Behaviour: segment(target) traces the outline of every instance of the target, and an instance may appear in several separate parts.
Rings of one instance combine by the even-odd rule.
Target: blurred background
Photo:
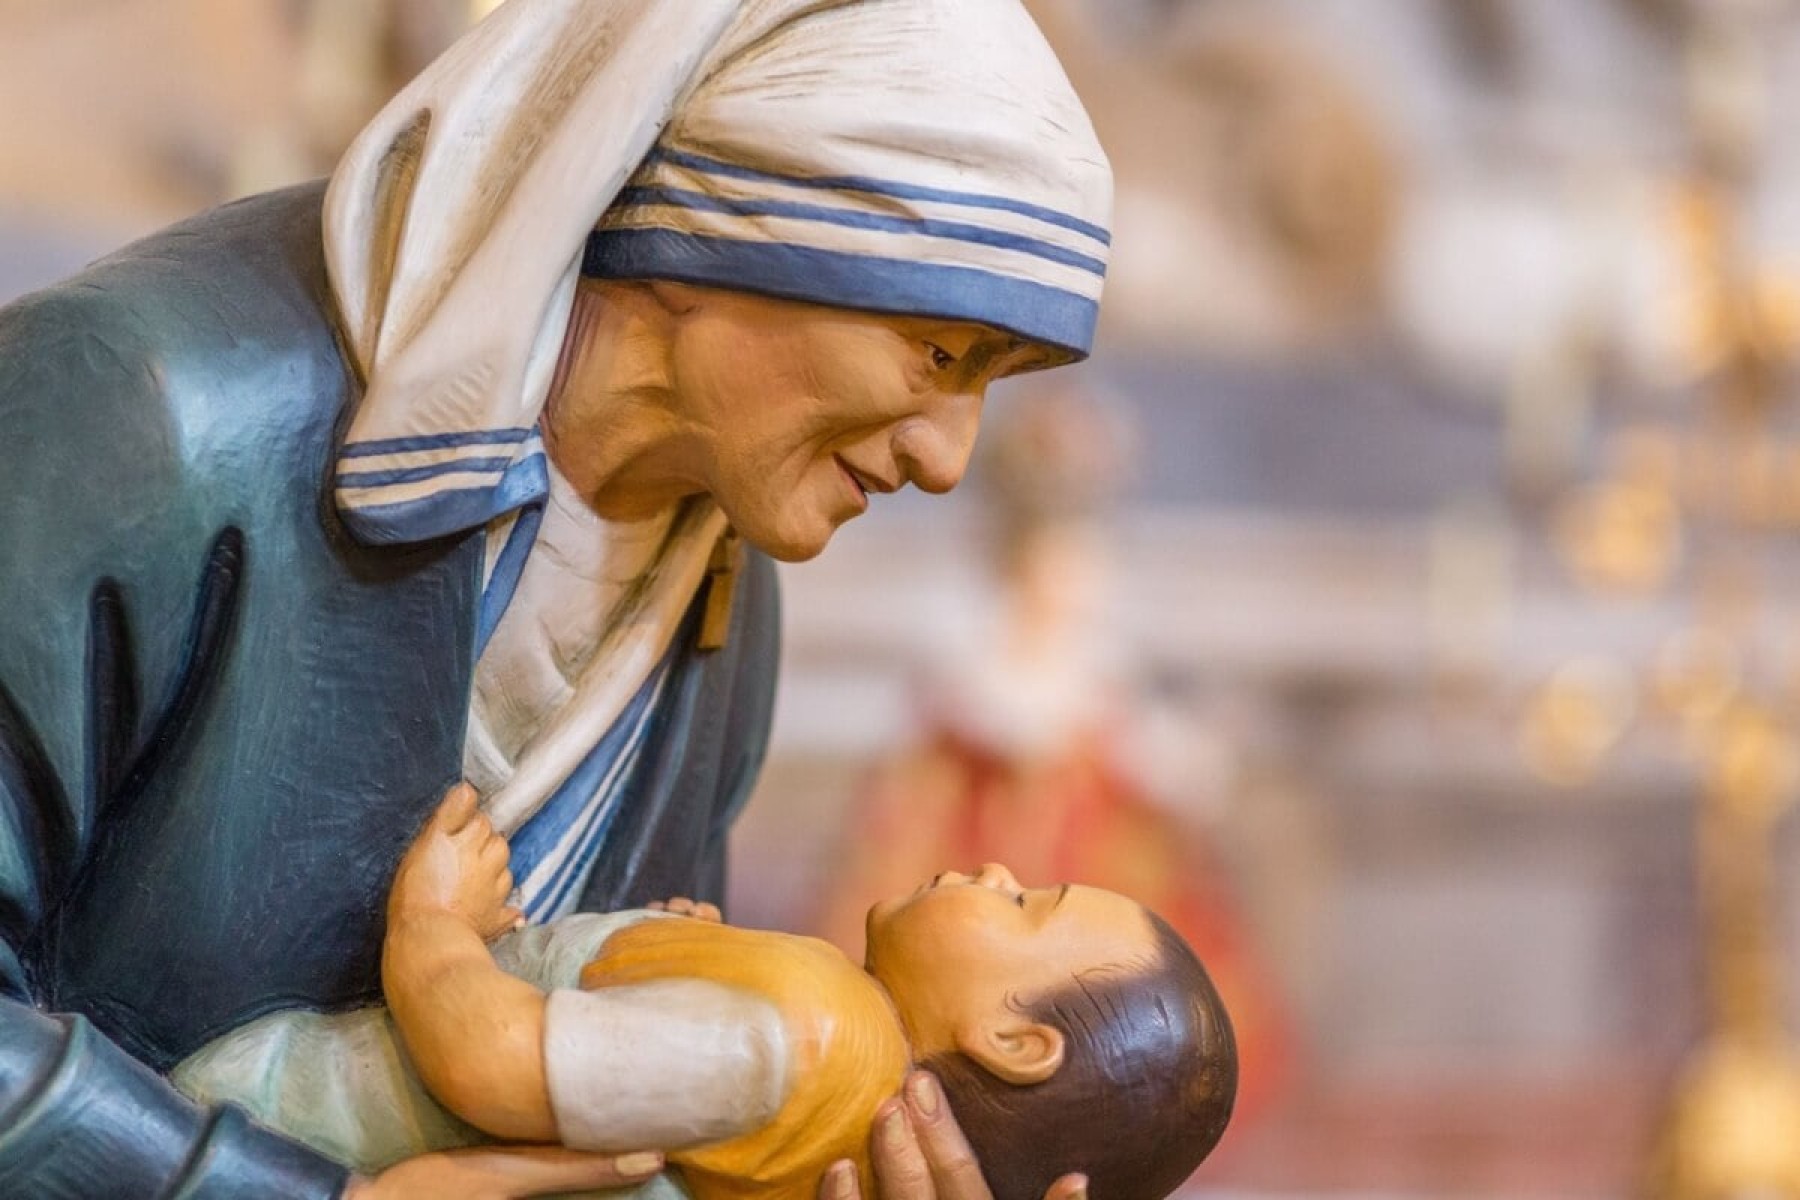
[[[857,954],[863,906],[938,870],[998,857],[1032,883],[1072,877],[1134,893],[1175,922],[1205,956],[1236,1014],[1246,1073],[1242,1116],[1191,1186],[1197,1196],[1800,1197],[1800,1078],[1790,1046],[1800,945],[1792,821],[1800,695],[1800,435],[1792,371],[1800,335],[1800,5],[1782,0],[1035,0],[1032,6],[1090,107],[1119,176],[1115,248],[1101,349],[1085,367],[996,389],[976,470],[956,496],[885,498],[814,563],[785,569],[785,652],[775,742],[734,848],[733,919],[829,935]],[[0,0],[0,299],[49,283],[126,240],[230,197],[325,173],[361,121],[485,7],[469,0]]]

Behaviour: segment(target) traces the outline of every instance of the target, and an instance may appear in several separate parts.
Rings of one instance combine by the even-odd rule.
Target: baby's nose
[[[998,863],[986,863],[980,867],[973,881],[982,886],[1015,892],[1020,890],[1019,884],[1007,867]]]

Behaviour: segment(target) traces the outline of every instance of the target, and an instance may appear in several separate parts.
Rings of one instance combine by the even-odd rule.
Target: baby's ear
[[[1027,1086],[1046,1082],[1061,1068],[1065,1054],[1065,1039],[1062,1031],[1051,1025],[1030,1021],[1015,1014],[1009,1013],[957,1031],[957,1049],[1002,1081],[1017,1086]]]

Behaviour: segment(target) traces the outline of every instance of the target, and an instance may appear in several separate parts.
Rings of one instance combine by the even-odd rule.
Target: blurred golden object
[[[1800,522],[1800,452],[1774,421],[1800,338],[1800,288],[1749,257],[1745,219],[1768,100],[1765,24],[1774,5],[1695,3],[1680,10],[1688,67],[1688,128],[1694,140],[1692,169],[1672,191],[1668,227],[1683,262],[1687,362],[1700,389],[1698,418],[1677,428],[1631,430],[1614,440],[1604,474],[1558,506],[1549,532],[1556,550],[1579,582],[1598,591],[1645,597],[1672,581],[1691,537],[1688,593],[1699,625],[1664,642],[1642,686],[1658,710],[1675,720],[1703,778],[1694,823],[1709,1029],[1674,1088],[1644,1176],[1644,1192],[1657,1200],[1800,1200],[1800,1055],[1784,1028],[1779,981],[1784,966],[1774,919],[1774,835],[1800,787],[1800,752],[1791,710],[1766,702],[1746,660],[1766,610],[1759,558],[1770,532]],[[1585,781],[1625,736],[1641,686],[1631,669],[1600,659],[1580,659],[1562,667],[1531,701],[1519,732],[1525,757],[1542,777],[1562,784]]]
[[[1778,979],[1781,965],[1773,919],[1772,829],[1793,805],[1800,764],[1793,733],[1775,713],[1739,700],[1717,721],[1708,762],[1707,800],[1699,821],[1699,883],[1707,927],[1708,980],[1714,1032],[1679,1079],[1650,1167],[1647,1193],[1668,1200],[1728,1200],[1735,1197],[1800,1197],[1800,1059],[1783,1029]]]
[[[1758,583],[1742,561],[1719,561],[1702,578],[1720,631],[1665,651],[1656,682],[1670,706],[1684,717],[1704,764],[1704,794],[1695,819],[1710,1032],[1678,1081],[1649,1163],[1644,1190],[1657,1200],[1734,1200],[1741,1197],[1800,1198],[1800,1059],[1783,1025],[1779,980],[1783,965],[1774,918],[1774,832],[1794,801],[1800,758],[1790,720],[1743,689],[1738,662],[1722,632],[1754,630]],[[1699,168],[1682,201],[1678,227],[1692,266],[1694,361],[1708,377],[1710,436],[1702,438],[1690,501],[1724,533],[1738,537],[1783,524],[1794,510],[1791,486],[1782,476],[1793,450],[1772,436],[1771,419],[1784,394],[1778,382],[1800,342],[1792,286],[1768,283],[1744,258],[1743,215],[1768,92],[1755,9],[1720,5],[1689,10],[1690,117]]]
[[[1681,724],[1690,736],[1698,736],[1720,718],[1738,694],[1742,679],[1738,652],[1730,640],[1714,629],[1694,629],[1675,634],[1660,647],[1652,672],[1652,693],[1660,707]]]
[[[1561,557],[1581,583],[1596,590],[1642,595],[1659,589],[1668,581],[1679,561],[1682,545],[1680,508],[1672,491],[1627,481],[1606,481],[1585,488],[1562,506],[1554,521],[1553,536]]]
[[[1529,702],[1520,731],[1520,745],[1527,764],[1542,778],[1559,786],[1576,786],[1591,779],[1629,727],[1636,710],[1635,686],[1630,673],[1621,663],[1605,658],[1594,657],[1574,660],[1561,666]]]
[[[1642,425],[1618,433],[1607,450],[1612,469],[1608,476],[1584,487],[1558,506],[1551,528],[1552,541],[1567,568],[1581,584],[1596,591],[1642,596],[1667,585],[1682,560],[1684,486],[1688,481],[1682,443],[1674,430]]]
[[[1796,776],[1796,758],[1793,737],[1774,715],[1747,703],[1738,703],[1718,722],[1709,769],[1709,791],[1715,798],[1714,807],[1731,820],[1765,828],[1791,807]]]
[[[1767,373],[1791,359],[1800,338],[1800,284],[1790,273],[1743,267],[1735,240],[1734,193],[1714,178],[1682,180],[1673,186],[1669,204],[1669,228],[1683,258],[1690,264],[1689,282],[1683,296],[1686,356],[1701,377],[1722,371]],[[1761,392],[1768,389],[1729,386],[1728,392]]]
[[[1800,441],[1774,433],[1764,423],[1726,403],[1714,414],[1719,423],[1696,429],[1651,425],[1635,426],[1611,435],[1605,456],[1608,465],[1600,477],[1558,505],[1551,532],[1567,565],[1580,581],[1601,590],[1640,592],[1659,588],[1683,558],[1683,525],[1720,519],[1747,529],[1784,530],[1800,529]],[[1567,467],[1539,447],[1518,446],[1533,451],[1534,460],[1508,464],[1517,486],[1525,495],[1540,495]],[[1548,390],[1535,374],[1530,380],[1535,402],[1548,396],[1555,406],[1567,410],[1571,393]],[[1522,438],[1530,431],[1508,428],[1508,438]],[[1508,418],[1537,419],[1523,409]]]
[[[1769,1042],[1737,1039],[1717,1041],[1704,1049],[1689,1066],[1678,1086],[1678,1097],[1650,1168],[1649,1194],[1683,1200],[1731,1200],[1742,1197],[1789,1197],[1800,1194],[1800,1071],[1800,1062],[1780,1038]]]

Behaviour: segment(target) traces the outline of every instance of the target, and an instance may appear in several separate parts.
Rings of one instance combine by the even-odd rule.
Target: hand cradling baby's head
[[[1228,1016],[1205,970],[1186,943],[1162,920],[1122,895],[1077,885],[1023,889],[1005,868],[991,863],[972,876],[947,871],[913,894],[876,905],[868,919],[868,968],[892,996],[918,1061],[939,1075],[957,1118],[978,1155],[997,1200],[1037,1200],[1062,1174],[1085,1173],[1094,1200],[1158,1200],[1175,1189],[1217,1144],[1231,1113],[1237,1082],[1236,1048]]]

